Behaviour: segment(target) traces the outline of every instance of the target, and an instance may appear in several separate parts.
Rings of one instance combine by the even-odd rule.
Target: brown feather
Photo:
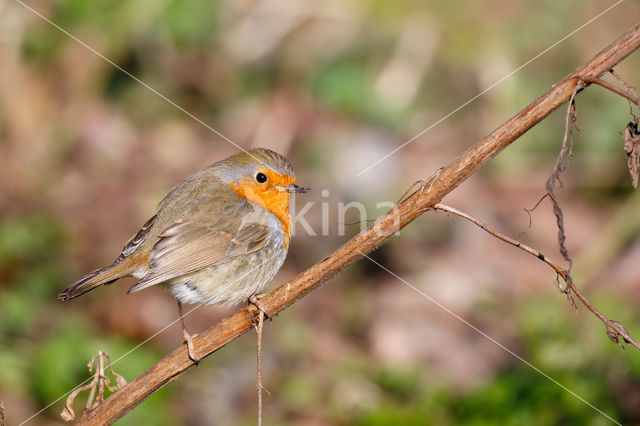
[[[141,246],[148,236],[151,229],[157,218],[157,215],[153,215],[134,236],[126,243],[119,256],[110,266],[104,267],[93,271],[71,285],[62,290],[58,295],[58,299],[65,301],[79,296],[99,286],[110,284],[118,279],[131,274],[137,269],[136,262],[130,262],[128,258],[132,254]]]
[[[247,225],[233,234],[225,231],[216,231],[189,223],[177,223],[160,234],[160,239],[155,245],[149,258],[150,268],[145,277],[127,292],[132,293],[143,289],[201,269],[223,263],[235,257],[260,250],[268,240],[269,231],[265,225],[255,223]]]
[[[293,177],[293,171],[288,160],[275,152],[263,149],[255,149],[248,152],[237,154],[225,160],[216,163],[187,178],[172,189],[159,203],[157,211],[125,245],[121,253],[112,265],[95,270],[75,283],[62,290],[58,296],[62,300],[71,299],[104,284],[108,284],[122,277],[134,275],[138,277],[144,275],[141,281],[129,290],[132,292],[233,259],[262,250],[269,242],[270,229],[260,223],[265,217],[260,215],[263,205],[242,197],[228,185],[232,182],[236,183],[242,178],[253,178],[260,164],[281,175]],[[288,213],[289,202],[283,202],[281,207]],[[285,254],[289,235],[285,235]],[[251,224],[243,226],[244,221]]]

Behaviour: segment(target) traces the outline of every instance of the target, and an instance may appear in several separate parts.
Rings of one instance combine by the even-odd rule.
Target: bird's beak
[[[278,186],[278,190],[291,193],[305,193],[311,188],[307,188],[299,186],[295,184],[289,184],[291,185],[283,186]]]

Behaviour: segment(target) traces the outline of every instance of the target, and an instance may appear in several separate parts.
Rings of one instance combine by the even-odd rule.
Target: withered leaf
[[[69,422],[74,420],[75,418],[75,414],[73,410],[70,406],[65,406],[60,414],[61,417],[64,422]]]
[[[624,350],[624,345],[620,341],[620,337],[626,344],[631,344],[636,347],[640,349],[640,345],[633,339],[632,339],[627,330],[619,321],[607,319],[605,322],[607,335],[613,342],[620,345]]]
[[[63,421],[68,422],[75,420],[75,413],[73,409],[73,404],[75,399],[79,393],[88,390],[90,391],[88,399],[85,407],[85,411],[93,409],[103,401],[105,388],[113,393],[119,390],[127,384],[126,380],[112,369],[110,354],[99,350],[98,355],[91,358],[87,366],[89,371],[93,373],[93,377],[90,382],[73,390],[67,398],[65,406],[60,414]],[[105,375],[105,361],[107,365],[106,368],[116,377],[116,386],[110,386],[110,378]]]
[[[627,164],[629,173],[632,179],[633,189],[637,189],[638,185],[640,165],[640,133],[638,127],[638,116],[636,119],[628,123],[627,127],[623,133],[624,144],[624,148],[628,156]]]

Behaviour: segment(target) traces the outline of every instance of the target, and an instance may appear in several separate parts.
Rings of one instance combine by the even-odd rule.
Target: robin
[[[196,363],[191,336],[185,329],[182,312],[182,303],[199,304],[234,304],[248,300],[261,308],[255,296],[271,282],[283,263],[288,250],[291,234],[291,209],[294,193],[305,193],[308,189],[295,184],[296,179],[291,164],[284,156],[268,149],[259,148],[236,154],[195,173],[173,188],[159,203],[157,211],[125,245],[119,257],[109,266],[95,270],[60,292],[58,298],[64,301],[77,297],[99,286],[110,284],[122,277],[132,276],[140,280],[127,291],[131,293],[160,284],[169,288],[177,300],[183,335],[191,359]]]

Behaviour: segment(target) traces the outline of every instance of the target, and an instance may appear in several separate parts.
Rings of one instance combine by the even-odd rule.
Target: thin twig
[[[562,187],[561,175],[566,170],[567,164],[571,161],[573,154],[573,130],[575,127],[576,119],[575,96],[584,87],[580,79],[574,89],[569,100],[565,117],[565,124],[561,148],[549,178],[546,183],[547,194],[551,200],[558,230],[557,238],[560,252],[569,265],[570,271],[572,262],[567,248],[565,244],[566,236],[564,225],[563,211],[560,206],[555,191],[557,183]],[[567,288],[563,289],[567,293]],[[569,283],[571,279],[569,276]]]
[[[640,24],[638,24],[596,55],[590,60],[483,139],[466,150],[434,176],[427,188],[415,192],[369,227],[355,236],[324,259],[262,298],[261,302],[272,317],[313,290],[362,257],[362,253],[368,253],[415,219],[453,190],[492,158],[570,99],[579,80],[585,77],[597,77],[611,69],[640,46]],[[131,382],[122,390],[112,395],[95,409],[85,414],[78,424],[110,424],[128,412],[146,398],[194,366],[181,345]],[[247,309],[242,309],[194,338],[194,343],[204,358],[254,327]]]
[[[433,207],[434,210],[441,210],[461,217],[471,222],[490,234],[503,241],[532,255],[541,260],[553,269],[566,283],[570,289],[590,311],[604,323],[606,327],[608,337],[616,343],[620,342],[611,335],[611,327],[628,343],[640,349],[640,344],[630,337],[626,330],[619,322],[609,319],[584,297],[573,282],[569,278],[569,273],[550,260],[540,252],[523,243],[502,234],[470,215],[454,208],[437,202]]]
[[[628,84],[622,77],[617,74],[613,68],[609,72],[612,76],[622,84],[629,93],[634,93],[636,100],[636,102],[629,102],[630,110],[630,115],[635,116],[633,112],[633,106],[635,105],[638,109],[640,114],[640,98],[635,87]]]
[[[485,231],[503,241],[514,246],[514,247],[519,248],[548,264],[553,270],[565,280],[565,270],[561,268],[551,261],[540,252],[516,240],[502,234],[494,230],[482,222],[470,215],[454,208],[440,203],[433,205],[433,210],[441,210],[461,217],[473,223]]]
[[[599,78],[591,77],[583,77],[582,81],[589,84],[595,84],[605,88],[625,98],[631,102],[637,105],[640,103],[640,99],[633,94],[629,92],[623,90]]]
[[[262,401],[262,392],[263,388],[262,379],[261,363],[262,355],[262,346],[263,326],[264,322],[265,314],[261,309],[258,315],[258,324],[256,325],[257,335],[257,379],[258,401],[258,426],[262,426],[262,410],[263,406]]]
[[[411,192],[412,194],[414,189],[417,186],[419,186],[422,192],[428,183],[429,182],[422,180],[417,180],[403,193],[396,203],[396,205],[401,204]]]

